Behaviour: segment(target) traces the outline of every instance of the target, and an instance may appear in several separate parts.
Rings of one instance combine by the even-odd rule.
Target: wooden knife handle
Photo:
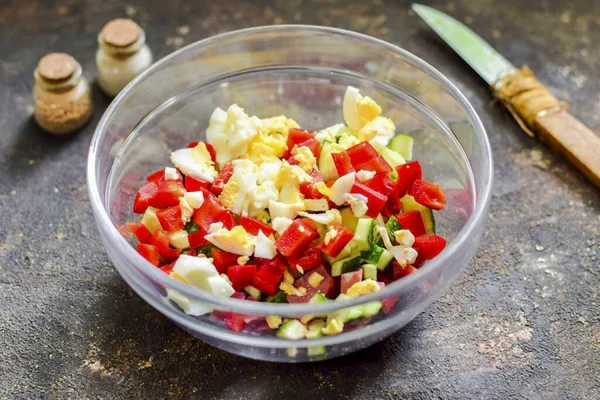
[[[559,109],[559,110],[540,113],[535,120],[534,128],[540,140],[546,143],[551,147],[561,153],[568,159],[593,183],[600,189],[600,138],[586,126],[578,120],[565,109]]]

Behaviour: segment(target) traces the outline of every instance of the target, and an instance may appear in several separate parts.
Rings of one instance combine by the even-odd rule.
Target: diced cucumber
[[[391,216],[388,220],[386,224],[386,229],[391,240],[394,240],[395,236],[395,232],[402,229],[402,228],[395,216]]]
[[[361,267],[363,271],[363,278],[366,279],[371,279],[376,281],[377,279],[377,266],[373,264],[363,264]]]
[[[313,304],[317,304],[331,301],[331,300],[327,298],[324,294],[319,291],[308,301],[308,303]]]
[[[404,212],[414,210],[416,210],[420,212],[427,235],[428,234],[435,234],[435,222],[432,210],[416,202],[413,196],[409,195],[405,195],[401,200],[402,205],[402,209]]]
[[[257,300],[260,300],[262,294],[260,290],[252,286],[246,286],[244,289],[248,294]]]
[[[359,255],[354,257],[351,257],[337,261],[333,263],[331,268],[332,276],[339,276],[344,273],[353,271],[359,268],[360,264],[360,259]]]
[[[292,340],[296,340],[301,339],[305,337],[308,331],[306,327],[297,319],[291,319],[284,323],[278,330],[276,335],[279,337]]]
[[[198,248],[197,250],[196,248],[197,254],[203,254],[207,257],[212,257],[212,251],[213,245],[209,244]]]
[[[373,301],[362,305],[362,317],[370,317],[374,316],[380,312],[382,305],[381,301]]]
[[[393,254],[386,249],[383,249],[383,251],[376,265],[378,270],[384,271],[394,258]]]
[[[322,330],[325,326],[325,321],[314,321],[309,325],[308,330],[306,337],[308,339],[314,339],[323,336]],[[310,356],[320,355],[325,354],[326,350],[325,346],[309,346],[306,353]]]
[[[324,181],[328,181],[334,179],[338,177],[337,168],[336,170],[335,164],[331,155],[332,149],[332,143],[326,140],[323,144],[321,148],[318,160],[318,169],[321,174]]]
[[[187,222],[184,228],[185,230],[188,234],[196,232],[199,228],[197,224],[196,224],[192,221],[188,221],[190,222]]]
[[[370,249],[373,237],[373,232],[375,225],[375,220],[371,218],[360,218],[357,223],[354,237],[351,239],[352,247],[357,250],[362,251]]]
[[[374,243],[369,251],[362,252],[361,256],[363,260],[370,264],[375,264],[378,269],[383,271],[389,264],[393,259],[393,255],[386,249]]]
[[[307,348],[307,353],[309,356],[313,356],[322,355],[326,353],[326,347],[324,346],[311,346]]]
[[[350,307],[342,309],[328,316],[328,321],[331,319],[341,317],[341,321],[345,323],[359,318],[363,315],[363,309],[364,305],[358,305],[356,306]],[[336,299],[336,301],[344,301],[352,298],[344,294],[340,294]]]
[[[392,137],[388,145],[389,148],[395,152],[401,155],[404,159],[408,160],[412,160],[413,144],[414,141],[412,137],[402,134],[398,134]]]
[[[275,303],[288,303],[286,294],[284,292],[280,291],[274,296],[267,297],[266,301],[268,302]]]
[[[349,228],[353,231],[355,231],[358,222],[358,218],[355,216],[350,207],[344,207],[340,209],[340,213],[342,218],[342,225]]]
[[[398,153],[386,147],[382,147],[379,151],[379,152],[392,168],[395,168],[396,166],[404,164],[406,162],[404,158]]]

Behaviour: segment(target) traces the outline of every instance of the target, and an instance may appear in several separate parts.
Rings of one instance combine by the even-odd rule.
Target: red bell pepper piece
[[[204,238],[207,233],[203,228],[199,227],[199,229],[194,232],[188,234],[188,240],[190,248],[191,249],[196,249],[203,246],[211,244]]]
[[[213,259],[213,263],[219,273],[225,273],[230,266],[238,265],[237,259],[241,256],[231,253],[230,253],[215,247],[211,248],[211,255]]]
[[[210,191],[216,195],[220,195],[225,185],[229,180],[233,174],[234,170],[234,165],[231,163],[226,163],[221,169],[210,187]]]
[[[161,181],[163,181],[165,172],[164,169],[162,169],[153,173],[147,177],[146,181],[149,182],[153,182],[157,184]]]
[[[392,264],[393,270],[393,280],[395,281],[408,275],[416,271],[418,270],[413,266],[411,265],[405,265],[407,266],[403,267],[397,262],[395,260]]]
[[[295,128],[291,128],[288,133],[287,141],[286,142],[287,147],[287,151],[285,152],[284,157],[285,158],[289,157],[295,145],[301,145],[299,144],[315,138],[316,132]]]
[[[255,275],[257,270],[256,265],[235,265],[227,268],[227,275],[231,282],[234,289],[237,290],[241,290],[244,288],[253,284]]]
[[[185,225],[182,219],[182,212],[180,206],[173,206],[168,208],[157,211],[156,215],[162,227],[166,231],[171,232],[183,229]]]
[[[340,177],[355,171],[352,165],[351,159],[346,151],[343,151],[338,153],[331,153],[332,158],[337,171]]]
[[[363,170],[379,172],[389,174],[392,170],[392,168],[386,160],[381,155],[377,155],[377,156],[371,159],[361,163],[357,163],[353,161],[353,165],[356,170]]]
[[[378,157],[379,155],[375,149],[370,143],[366,142],[362,142],[349,148],[346,151],[348,155],[355,170],[358,170],[357,166],[367,162]]]
[[[211,224],[218,222],[223,222],[224,226],[229,230],[233,219],[233,224],[236,224],[230,212],[223,207],[213,195],[206,197],[200,207],[194,211],[192,219],[199,227],[203,228],[205,232],[208,232]]]
[[[341,276],[341,293],[345,294],[350,287],[356,283],[362,281],[363,275],[363,270],[359,268],[359,269],[351,272],[343,273]]]
[[[365,183],[365,185],[377,192],[381,193],[385,196],[389,196],[393,192],[394,188],[394,183],[387,173],[378,172],[372,179]]]
[[[159,252],[155,246],[148,244],[139,243],[137,246],[138,253],[155,266],[159,266],[160,264]]]
[[[181,253],[181,249],[174,249],[170,247],[168,238],[161,230],[156,230],[150,239],[150,244],[156,247],[160,256],[168,263],[175,261]]]
[[[387,197],[380,193],[375,191],[363,184],[357,181],[355,181],[351,189],[351,193],[355,193],[363,195],[367,198],[367,202],[368,210],[366,214],[370,217],[375,218],[382,210],[387,201]]]
[[[435,257],[442,252],[446,245],[446,240],[438,235],[431,234],[427,235],[423,235],[416,238],[414,243],[413,248],[417,251],[418,255],[415,265],[421,265],[425,260],[429,260]]]
[[[211,183],[190,175],[186,175],[188,176],[185,176],[185,187],[186,191],[191,192],[200,191],[202,187],[208,189],[211,185]]]
[[[306,250],[311,241],[320,235],[313,225],[311,220],[307,221],[304,219],[295,219],[285,232],[275,242],[275,247],[280,253],[287,257],[294,257],[300,254],[305,250]]]
[[[287,268],[286,264],[279,255],[272,260],[264,260],[261,265],[259,265],[252,285],[256,288],[270,296],[274,296],[278,291],[279,285]]]
[[[158,185],[153,182],[149,182],[141,187],[138,191],[135,197],[133,209],[134,213],[143,214],[149,206],[153,203],[158,194]]]
[[[300,273],[298,266],[305,272],[309,271],[324,265],[324,260],[321,251],[317,245],[310,247],[297,258],[289,258],[288,262],[292,271],[296,273]]]
[[[206,148],[210,155],[213,162],[216,162],[216,152],[214,148],[211,144],[207,143],[205,143]]]
[[[308,147],[313,155],[314,157],[318,158],[320,152],[321,146],[320,142],[318,140],[314,139],[309,139],[305,141],[299,144],[298,143],[298,147]]]
[[[324,253],[331,257],[336,257],[354,236],[354,232],[349,228],[341,225],[337,225],[333,227],[337,233],[333,238],[332,237],[326,245],[324,241],[321,245],[321,247]]]
[[[416,202],[434,210],[440,210],[446,208],[446,198],[445,194],[439,185],[424,180],[416,179],[408,192],[408,193],[413,196]]]
[[[414,238],[424,235],[426,232],[422,218],[421,213],[416,210],[407,211],[396,215],[395,216],[403,230],[407,229],[416,237]]]
[[[313,168],[310,175],[313,179],[310,181],[304,181],[300,182],[299,189],[302,194],[307,198],[312,199],[318,199],[324,197],[315,187],[316,184],[323,181],[321,173],[319,172],[317,168]]]
[[[142,223],[136,222],[127,222],[126,225],[127,229],[134,235],[139,242],[145,244],[149,243],[150,238],[152,235],[148,229]]]
[[[181,181],[169,180],[158,182],[158,193],[150,203],[151,206],[158,208],[165,208],[179,204],[179,198],[185,194],[185,189]]]
[[[167,274],[170,274],[174,268],[175,262],[172,262],[172,263],[164,265],[165,266],[160,267],[161,270]]]
[[[258,220],[249,217],[241,216],[239,222],[242,227],[249,233],[255,236],[258,235],[258,231],[262,231],[264,235],[268,236],[274,233],[275,231],[271,226]]]
[[[192,148],[196,147],[199,143],[198,141],[193,141],[189,143],[188,148]]]
[[[421,166],[417,160],[396,166],[397,178],[394,184],[394,190],[389,195],[385,208],[386,217],[392,215],[400,211],[402,207],[400,199],[406,194],[416,179],[422,179],[422,173]]]

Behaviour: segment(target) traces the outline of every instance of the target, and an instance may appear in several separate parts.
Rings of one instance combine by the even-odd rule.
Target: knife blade
[[[474,70],[489,84],[493,93],[511,113],[526,133],[536,137],[556,151],[560,152],[569,160],[593,183],[600,189],[600,138],[586,126],[569,113],[564,104],[554,97],[548,89],[539,81],[527,66],[520,69],[515,67],[503,56],[484,40],[462,23],[444,13],[420,4],[413,4],[412,9]]]

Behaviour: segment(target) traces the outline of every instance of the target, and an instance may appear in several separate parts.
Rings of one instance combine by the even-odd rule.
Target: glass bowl
[[[288,362],[313,361],[335,357],[361,349],[392,334],[410,321],[443,293],[472,259],[484,230],[492,184],[492,156],[484,127],[470,104],[452,83],[428,64],[401,48],[358,33],[317,26],[286,25],[253,28],[223,34],[194,43],[160,60],[128,85],[109,106],[98,125],[90,146],[88,165],[88,185],[93,211],[105,249],[121,276],[141,298],[191,334],[218,348],[250,358]],[[447,193],[449,207],[436,213],[438,233],[448,239],[447,249],[414,273],[374,293],[347,301],[313,305],[262,303],[213,296],[208,293],[174,280],[140,256],[118,230],[125,222],[140,220],[132,211],[133,198],[147,175],[168,165],[170,152],[197,140],[204,140],[209,117],[216,106],[224,108],[235,102],[249,113],[264,118],[282,114],[294,119],[305,129],[317,129],[343,122],[341,101],[347,85],[359,88],[362,94],[372,97],[383,109],[383,115],[392,119],[398,130],[414,137],[414,159],[421,161],[425,179],[439,183]],[[269,315],[289,317],[332,312],[341,308],[394,297],[399,299],[387,314],[382,312],[370,320],[359,320],[339,335],[293,341],[276,337],[270,329],[265,329],[263,318]],[[186,314],[166,297],[166,288],[171,288],[216,310],[245,314],[250,322],[242,332],[229,331],[217,312],[195,317]]]

